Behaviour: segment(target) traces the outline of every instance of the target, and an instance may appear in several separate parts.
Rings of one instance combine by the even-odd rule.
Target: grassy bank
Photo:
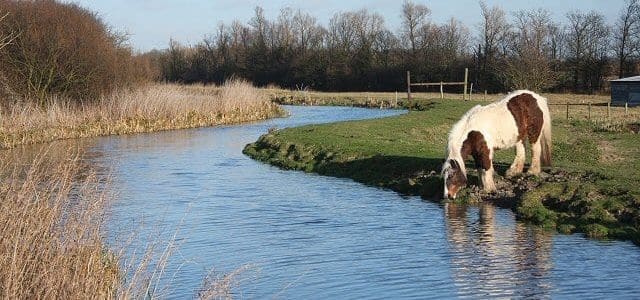
[[[586,122],[579,116],[566,121],[555,107],[554,132],[554,168],[547,171],[547,175],[537,178],[498,179],[498,186],[504,192],[499,195],[485,195],[470,188],[462,199],[473,202],[478,197],[513,209],[521,219],[567,233],[584,231],[589,237],[630,239],[640,243],[640,187],[635,183],[640,179],[639,138],[627,125],[639,113],[636,109],[624,118],[598,122]],[[451,126],[464,112],[477,103],[454,100],[417,101],[422,111],[414,111],[402,116],[374,120],[354,121],[322,125],[314,125],[277,131],[264,135],[255,143],[248,145],[244,152],[252,157],[284,168],[301,170],[334,176],[347,177],[366,184],[392,189],[405,194],[418,195],[438,201],[442,188],[442,181],[439,175],[448,132]],[[512,150],[497,152],[496,163],[499,173],[503,174],[513,158]],[[470,181],[478,180],[471,172]]]
[[[133,90],[121,91],[100,99],[95,103],[84,105],[69,104],[62,99],[49,99],[45,107],[30,103],[18,103],[0,111],[0,149],[11,148],[20,145],[39,143],[62,139],[125,134],[229,124],[259,120],[283,115],[283,111],[276,105],[272,103],[264,92],[248,83],[240,80],[235,80],[218,87],[214,86],[192,86],[161,84],[155,84]]]

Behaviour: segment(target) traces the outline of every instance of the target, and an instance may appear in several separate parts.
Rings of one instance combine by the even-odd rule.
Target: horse
[[[515,147],[516,157],[506,173],[507,178],[523,173],[525,161],[525,141],[529,142],[531,150],[531,164],[527,173],[534,175],[539,175],[542,166],[551,166],[551,119],[546,98],[528,90],[518,90],[509,94],[503,99],[485,106],[477,105],[465,113],[458,122],[454,124],[449,134],[447,148],[447,157],[442,168],[442,175],[444,179],[444,198],[454,199],[461,188],[465,187],[467,182],[466,170],[464,161],[469,156],[473,157],[485,192],[495,192],[496,188],[493,178],[494,170],[492,161],[495,150]]]

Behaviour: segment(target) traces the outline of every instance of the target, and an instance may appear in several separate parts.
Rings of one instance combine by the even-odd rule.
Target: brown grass
[[[97,177],[83,172],[78,155],[71,155],[64,159],[57,159],[47,153],[36,156],[34,160],[25,164],[19,163],[20,159],[4,152],[0,169],[0,268],[0,297],[4,299],[34,299],[39,298],[62,299],[95,298],[110,298],[115,297],[120,276],[116,258],[103,244],[101,236],[104,209],[107,197],[99,189]]]
[[[52,98],[44,109],[34,104],[18,104],[0,111],[0,148],[11,148],[19,145],[39,143],[62,139],[147,132],[245,122],[264,119],[282,115],[283,111],[276,105],[270,102],[267,95],[244,80],[232,80],[219,87],[198,85],[191,86],[162,84],[156,84],[144,87],[134,91],[120,91],[93,103],[82,106],[75,106],[61,99]]]
[[[233,299],[233,294],[232,290],[240,284],[242,280],[240,277],[248,271],[256,268],[252,265],[244,265],[229,273],[223,274],[215,274],[214,272],[210,272],[203,282],[203,286],[197,295],[198,299]]]

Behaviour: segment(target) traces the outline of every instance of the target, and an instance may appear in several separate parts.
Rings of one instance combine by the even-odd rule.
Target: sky
[[[139,52],[166,48],[171,38],[183,44],[194,44],[200,41],[207,35],[214,34],[219,23],[229,24],[234,20],[238,20],[245,24],[252,18],[255,6],[262,6],[268,20],[275,20],[282,7],[289,7],[307,12],[316,17],[319,23],[326,26],[332,15],[338,12],[351,11],[365,8],[384,16],[386,27],[395,33],[400,28],[401,0],[276,0],[268,1],[246,0],[71,0],[74,2],[97,13],[109,26],[118,31],[127,33],[132,47]],[[624,0],[485,0],[489,6],[500,5],[510,16],[517,10],[544,8],[551,12],[554,20],[565,23],[565,14],[576,10],[587,11],[594,10],[604,15],[609,24],[613,24],[624,4]],[[431,21],[441,24],[454,17],[469,27],[473,33],[482,20],[478,0],[435,0],[425,1],[416,0],[412,2],[427,5],[431,10]]]

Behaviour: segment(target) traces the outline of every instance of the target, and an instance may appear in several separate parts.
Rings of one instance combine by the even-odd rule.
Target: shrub
[[[144,74],[139,73],[144,62],[134,57],[131,50],[126,44],[126,39],[124,35],[112,32],[96,14],[75,4],[69,3],[61,3],[51,0],[22,1],[10,0],[0,0],[0,16],[6,16],[0,23],[0,36],[13,36],[12,41],[0,50],[0,89],[7,98],[35,100],[42,105],[53,95],[86,101],[96,99],[101,95],[110,92],[116,88],[135,84],[144,78]]]

